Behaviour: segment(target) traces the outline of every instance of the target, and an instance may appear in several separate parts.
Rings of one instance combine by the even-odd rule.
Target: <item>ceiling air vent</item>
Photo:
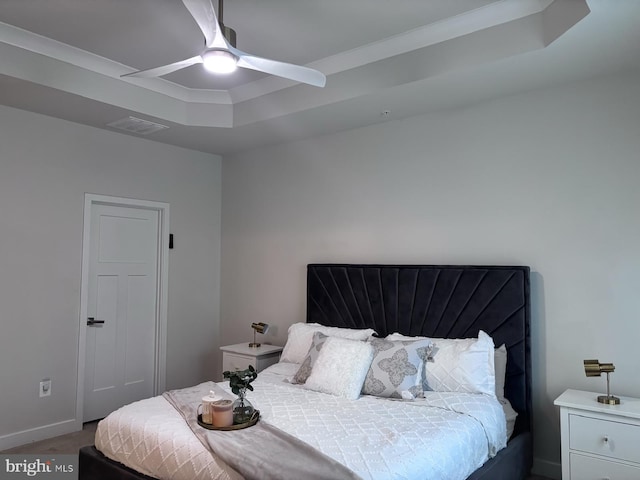
[[[129,117],[118,120],[107,124],[107,126],[127,131],[128,132],[143,135],[147,135],[169,128],[168,126],[129,116]]]

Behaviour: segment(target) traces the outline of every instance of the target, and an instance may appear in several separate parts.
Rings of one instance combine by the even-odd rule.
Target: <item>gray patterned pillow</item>
[[[324,343],[329,337],[319,332],[314,332],[313,338],[311,346],[304,360],[296,373],[290,383],[299,384],[304,384],[310,375],[314,364]]]
[[[374,358],[366,377],[362,393],[382,397],[401,398],[401,391],[410,391],[414,397],[423,397],[424,364],[431,354],[432,344],[428,339],[413,341],[394,341],[377,338],[371,338],[367,341],[374,347]]]

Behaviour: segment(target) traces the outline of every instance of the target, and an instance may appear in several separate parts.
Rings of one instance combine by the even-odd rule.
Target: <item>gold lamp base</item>
[[[620,404],[620,398],[616,397],[612,395],[602,395],[597,397],[597,401],[600,403],[611,405],[616,405]]]
[[[259,343],[252,342],[247,345],[251,348],[257,348],[261,346],[261,344]]]

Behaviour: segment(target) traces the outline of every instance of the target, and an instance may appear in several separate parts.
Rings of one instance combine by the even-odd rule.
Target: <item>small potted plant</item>
[[[247,369],[243,370],[227,371],[223,371],[223,377],[229,380],[229,384],[233,393],[238,396],[232,405],[234,423],[237,424],[245,423],[250,421],[255,410],[251,404],[246,398],[246,390],[254,391],[253,386],[251,384],[257,377],[257,372],[253,366],[249,365]]]

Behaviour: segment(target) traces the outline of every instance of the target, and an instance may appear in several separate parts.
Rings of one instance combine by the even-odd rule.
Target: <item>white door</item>
[[[155,368],[156,362],[159,246],[159,214],[157,210],[118,206],[94,204],[91,213],[88,275],[86,344],[84,374],[84,422],[104,417],[114,410],[128,403],[155,395]]]

